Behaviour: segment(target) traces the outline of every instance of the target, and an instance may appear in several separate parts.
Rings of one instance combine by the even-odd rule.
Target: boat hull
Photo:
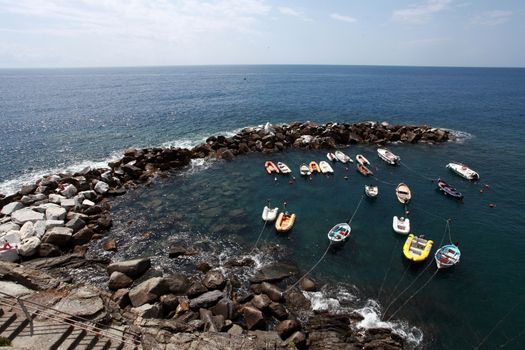
[[[380,158],[386,162],[391,165],[399,165],[400,159],[400,157],[394,154],[390,151],[386,149],[381,148],[377,150],[377,151],[379,158]]]
[[[479,174],[465,165],[460,163],[450,163],[446,165],[446,167],[458,175],[466,179],[471,181],[475,181],[479,180]]]
[[[278,207],[272,208],[267,207],[269,206],[265,206],[262,213],[262,219],[265,221],[271,222],[275,220],[277,217],[278,211]]]
[[[351,227],[346,223],[340,223],[331,228],[327,235],[329,240],[333,243],[340,243],[346,240],[350,235],[351,231]]]
[[[428,240],[417,237],[412,234],[410,234],[407,239],[404,245],[403,249],[403,253],[406,258],[411,261],[416,262],[421,262],[427,259],[430,254],[432,248],[433,242],[432,240]]]
[[[394,231],[399,234],[405,235],[409,234],[410,230],[410,220],[407,218],[394,216],[393,218],[393,222],[392,226]]]
[[[399,202],[403,204],[407,204],[411,199],[411,191],[407,184],[401,183],[396,187],[396,196]]]
[[[450,244],[452,245],[446,245],[438,249],[435,254],[435,259],[438,269],[442,269],[451,267],[455,265],[459,262],[461,256],[461,252],[457,246]]]
[[[378,187],[376,186],[371,186],[365,185],[365,194],[370,198],[376,198],[378,195]]]
[[[295,214],[286,214],[282,212],[278,215],[275,225],[275,228],[277,231],[282,233],[290,231],[292,229],[295,222],[296,216]]]
[[[332,167],[325,161],[321,161],[319,164],[319,166],[321,170],[321,172],[325,174],[328,173],[333,173],[334,171]]]
[[[266,161],[264,165],[267,173],[270,174],[274,173],[279,173],[279,169],[277,167],[274,163],[270,161]]]

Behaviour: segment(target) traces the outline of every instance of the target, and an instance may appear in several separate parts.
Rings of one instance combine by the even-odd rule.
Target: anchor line
[[[420,173],[412,169],[405,164],[403,163],[405,162],[400,162],[401,165],[413,173],[426,180],[434,181],[434,179],[433,178],[421,175]]]
[[[257,245],[264,231],[267,224],[268,220],[264,220],[264,224],[262,228],[254,245],[254,246],[250,252],[250,256],[256,248],[257,250]]]
[[[385,283],[390,272],[392,267],[392,263],[395,251],[396,251],[399,246],[399,244],[393,246],[391,253],[389,267],[385,273],[383,280],[378,293],[378,300],[379,300]]]
[[[352,224],[351,223],[357,212],[364,198],[364,195],[362,195],[360,201],[359,200],[358,204],[351,217],[347,222],[348,224]]]

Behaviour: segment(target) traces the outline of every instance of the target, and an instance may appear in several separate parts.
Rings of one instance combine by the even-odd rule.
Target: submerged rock
[[[250,278],[250,282],[255,283],[279,281],[292,276],[298,273],[298,267],[289,263],[272,263],[272,264],[265,266],[258,270],[254,276]]]

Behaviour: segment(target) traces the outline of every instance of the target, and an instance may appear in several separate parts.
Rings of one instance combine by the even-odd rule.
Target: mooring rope
[[[433,262],[433,259],[430,259],[429,262],[423,270],[417,275],[415,279],[392,300],[387,307],[384,312],[384,315],[386,315],[391,306],[407,291],[412,287],[418,279],[422,276],[424,272],[426,272]],[[449,222],[447,219],[445,229],[442,236],[441,243],[441,245],[443,241],[449,228]]]
[[[379,300],[385,283],[388,275],[391,270],[392,266],[392,263],[395,251],[398,249],[399,245],[400,244],[395,244],[397,245],[393,245],[390,258],[389,266],[386,272],[385,273],[383,280],[378,293],[378,300]]]
[[[397,184],[393,183],[383,180],[382,180],[375,175],[373,175],[373,177],[376,181],[389,185],[393,186],[397,186]]]
[[[330,243],[325,251],[316,263],[304,274],[292,285],[285,290],[283,294],[285,294],[290,290],[296,286],[300,281],[315,269],[325,257],[333,243],[330,239]],[[355,210],[354,211],[351,217],[347,222],[350,225],[356,214],[365,196],[363,195],[362,195]]]
[[[434,179],[433,178],[422,175],[418,172],[412,169],[405,164],[406,163],[400,162],[401,165],[413,173],[426,180],[434,181]]]
[[[507,345],[511,343],[515,340],[520,338],[524,333],[525,335],[525,328],[523,328],[517,335],[507,340],[506,342],[499,345],[499,348],[503,348],[507,346]]]
[[[393,314],[386,320],[388,321],[392,318],[413,298],[423,289],[424,289],[437,274],[439,270],[437,268],[435,271],[426,282],[411,295],[405,301]]]
[[[264,231],[267,224],[268,220],[264,220],[264,224],[261,230],[255,243],[253,248],[252,249],[249,254],[251,255],[253,252],[257,247],[257,245]]]

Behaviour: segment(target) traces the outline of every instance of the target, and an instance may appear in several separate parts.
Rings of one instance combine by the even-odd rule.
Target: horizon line
[[[321,63],[317,64],[305,63],[262,63],[260,64],[181,64],[159,65],[128,65],[86,66],[71,66],[55,67],[51,66],[33,67],[0,67],[0,70],[34,70],[41,69],[48,70],[71,69],[104,69],[127,68],[159,68],[182,67],[224,67],[243,66],[247,67],[254,66],[317,66],[364,67],[374,67],[425,68],[475,68],[498,69],[524,69],[525,66],[483,66],[439,65],[413,65],[379,64],[331,64]]]

